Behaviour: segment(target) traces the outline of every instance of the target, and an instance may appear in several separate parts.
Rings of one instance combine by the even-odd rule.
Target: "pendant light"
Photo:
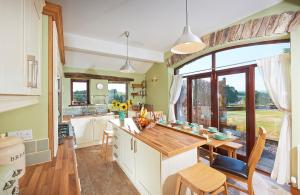
[[[188,24],[188,7],[187,0],[186,1],[186,24],[183,30],[183,32],[181,36],[175,43],[171,49],[171,52],[177,54],[189,54],[197,52],[205,48],[206,46],[201,40],[199,37],[192,33],[192,32],[189,25]]]
[[[126,36],[127,42],[127,54],[125,63],[120,69],[121,72],[127,73],[131,73],[135,72],[135,71],[131,64],[130,63],[129,57],[128,54],[128,41],[129,35],[130,35],[128,31],[125,31],[124,34]]]

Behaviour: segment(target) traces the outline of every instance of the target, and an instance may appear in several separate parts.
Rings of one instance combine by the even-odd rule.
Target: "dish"
[[[213,133],[217,133],[218,131],[219,130],[215,127],[209,127],[208,130],[208,132]]]
[[[213,136],[214,139],[219,140],[225,140],[229,138],[225,135],[227,134],[222,133],[218,132],[220,133],[215,133]]]

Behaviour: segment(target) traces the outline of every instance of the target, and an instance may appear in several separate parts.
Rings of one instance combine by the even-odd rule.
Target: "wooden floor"
[[[72,138],[66,138],[64,144],[59,145],[57,156],[52,162],[45,163],[37,165],[26,167],[25,175],[21,178],[19,183],[20,187],[20,194],[23,195],[60,195],[74,195],[79,194],[79,187],[77,177],[77,171],[75,163],[76,159],[75,154],[73,147],[73,142]]]
[[[111,161],[111,149],[110,147],[108,162],[105,162],[103,157],[100,154],[100,146],[92,146],[90,147],[84,148],[76,150],[76,154],[78,163],[78,171],[82,190],[80,194],[85,195],[138,195],[138,192],[121,169],[116,163]]]

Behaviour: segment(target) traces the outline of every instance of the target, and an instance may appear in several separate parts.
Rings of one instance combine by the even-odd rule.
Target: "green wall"
[[[48,78],[47,80],[48,74],[48,17],[43,15],[43,36],[42,64],[41,68],[42,84],[41,90],[42,94],[39,98],[39,103],[34,105],[6,112],[0,114],[0,132],[2,133],[10,131],[29,129],[32,129],[33,133],[33,139],[40,139],[48,137]]]
[[[154,110],[159,111],[163,111],[164,113],[168,113],[169,103],[169,90],[174,69],[170,68],[167,67],[166,64],[162,63],[155,63],[148,71],[146,74],[147,87],[146,91],[147,95],[146,103],[154,105]],[[157,78],[157,81],[152,81],[153,78]]]
[[[134,104],[140,103],[144,103],[147,97],[141,98],[143,97],[136,97],[134,98],[130,95],[133,90],[131,86],[131,83],[141,83],[144,79],[145,81],[145,74],[133,73],[123,73],[115,71],[109,71],[97,69],[86,69],[78,68],[64,67],[64,72],[76,72],[94,74],[110,76],[115,76],[119,77],[132,78],[134,79],[134,81],[129,83],[128,90],[129,98],[132,99]],[[97,94],[108,94],[107,87],[108,81],[106,80],[90,80],[91,83],[90,90],[91,88],[90,95]],[[63,108],[65,108],[69,106],[71,102],[70,90],[71,88],[70,83],[70,79],[68,78],[63,78],[62,84],[63,86],[63,95],[62,99],[63,103]],[[95,86],[98,81],[102,81],[101,82],[104,86],[104,90],[100,90],[102,91],[97,90]]]

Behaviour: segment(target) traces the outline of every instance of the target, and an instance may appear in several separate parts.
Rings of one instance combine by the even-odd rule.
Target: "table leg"
[[[211,165],[214,159],[213,158],[213,154],[214,150],[213,152],[213,146],[209,145],[209,151],[210,159],[209,157],[210,165]]]

